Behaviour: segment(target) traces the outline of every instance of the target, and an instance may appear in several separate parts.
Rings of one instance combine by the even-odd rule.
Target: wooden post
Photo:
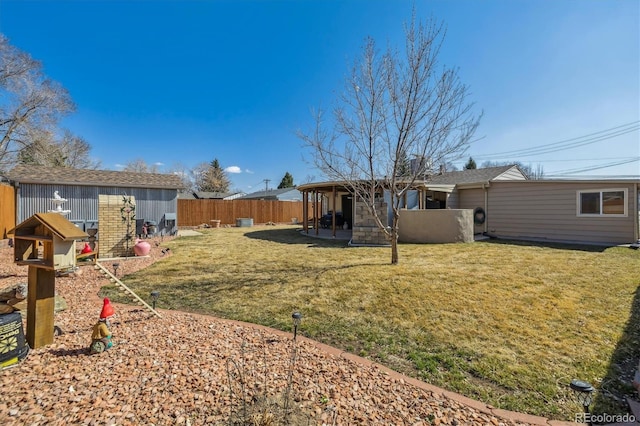
[[[46,269],[33,266],[29,266],[28,271],[27,317],[27,324],[26,337],[30,348],[35,349],[49,345],[53,343],[54,331],[55,284],[55,270]]]
[[[308,234],[309,233],[308,222],[308,191],[303,191],[303,214],[304,218],[303,220],[304,232]]]
[[[317,188],[314,193],[314,218],[315,234],[319,236],[319,217],[321,217],[321,212],[319,212],[319,208],[318,203],[319,202],[318,197],[318,193]]]
[[[336,213],[337,193],[336,187],[334,184],[333,188],[332,193],[333,210],[332,217],[332,233],[334,239],[336,236]],[[344,211],[343,213],[343,219],[344,217]]]

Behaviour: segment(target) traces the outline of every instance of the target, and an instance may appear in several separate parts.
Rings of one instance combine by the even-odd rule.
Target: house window
[[[626,204],[627,193],[627,189],[611,189],[609,190],[592,190],[578,191],[578,216],[627,216],[627,202]]]

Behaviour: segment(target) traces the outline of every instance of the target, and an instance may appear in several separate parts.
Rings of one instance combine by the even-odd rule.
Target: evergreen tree
[[[293,176],[288,172],[286,172],[280,183],[277,188],[280,189],[287,188],[291,188],[295,187],[293,179]]]
[[[477,166],[475,161],[471,156],[466,164],[465,163],[464,169],[468,170],[471,169],[477,169]]]
[[[230,181],[225,171],[221,167],[217,158],[208,164],[204,163],[197,167],[195,174],[196,176],[196,187],[198,191],[209,192],[229,192]]]

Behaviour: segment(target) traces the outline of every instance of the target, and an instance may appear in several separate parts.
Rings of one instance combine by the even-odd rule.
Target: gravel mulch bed
[[[438,393],[418,388],[376,366],[362,364],[328,353],[306,339],[300,339],[294,344],[290,334],[263,329],[211,317],[164,310],[160,319],[140,307],[117,304],[112,329],[116,346],[101,354],[89,355],[88,348],[92,326],[98,318],[103,303],[96,293],[109,282],[91,266],[82,266],[76,275],[56,278],[56,292],[67,301],[68,309],[56,314],[55,322],[63,331],[49,347],[33,350],[20,365],[0,371],[0,424],[5,425],[203,425],[241,424],[236,419],[248,417],[259,406],[267,409],[253,413],[256,424],[277,424],[268,412],[278,413],[275,402],[282,406],[286,394],[290,395],[288,424],[386,425],[525,425],[483,412]],[[0,288],[27,281],[27,267],[12,263],[12,248],[0,246]],[[153,243],[150,257],[121,260],[119,273],[130,273],[148,266],[162,255]]]

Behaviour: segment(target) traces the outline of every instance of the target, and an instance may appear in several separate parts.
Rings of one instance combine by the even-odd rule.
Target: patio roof
[[[335,187],[336,192],[346,192],[351,193],[348,187],[348,184],[344,182],[326,182],[310,183],[298,186],[298,190],[302,192],[308,191],[309,192],[317,192],[324,193],[333,192]],[[439,192],[452,193],[455,187],[455,184],[433,184],[427,181],[415,181],[412,186],[416,189]]]

